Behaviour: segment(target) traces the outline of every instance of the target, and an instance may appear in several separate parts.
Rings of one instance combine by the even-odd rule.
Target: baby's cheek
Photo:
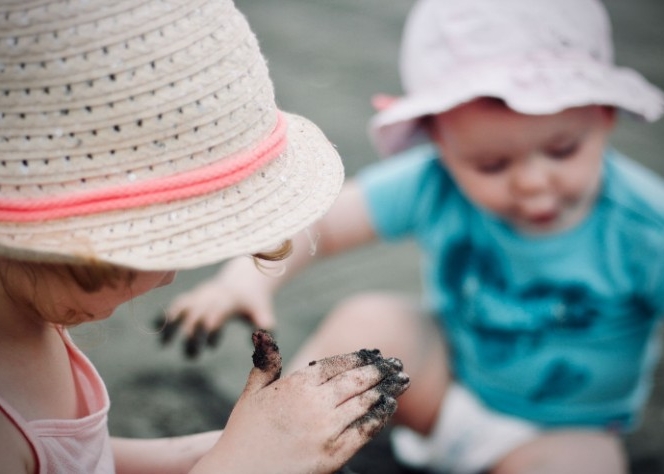
[[[467,196],[473,203],[482,208],[496,214],[502,215],[509,211],[512,202],[515,198],[507,186],[499,184],[487,182],[478,182],[475,186],[472,192],[467,193]]]
[[[587,170],[590,171],[585,173],[577,172],[570,172],[563,188],[563,193],[568,200],[577,201],[585,201],[592,200],[596,195],[599,189],[601,175],[599,171]]]

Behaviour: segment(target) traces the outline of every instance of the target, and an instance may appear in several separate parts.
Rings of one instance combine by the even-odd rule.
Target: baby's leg
[[[289,371],[302,367],[311,361],[341,353],[352,352],[362,348],[378,348],[385,357],[397,357],[404,363],[404,371],[410,376],[411,386],[398,400],[398,409],[393,420],[422,434],[428,434],[436,421],[438,412],[449,378],[446,352],[441,334],[431,317],[424,314],[417,303],[404,297],[386,293],[371,293],[357,296],[347,300],[334,309],[300,350],[289,365]]]
[[[623,448],[617,436],[602,432],[573,430],[563,430],[544,434],[509,453],[491,472],[497,474],[624,474],[628,472],[626,456]]]

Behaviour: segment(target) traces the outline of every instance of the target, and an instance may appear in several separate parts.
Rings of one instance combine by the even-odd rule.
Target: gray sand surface
[[[317,123],[341,151],[349,177],[364,165],[377,159],[364,132],[372,110],[368,99],[376,92],[399,93],[396,62],[400,30],[411,0],[238,0],[238,6],[249,18],[269,62],[280,108],[307,116]],[[194,362],[183,359],[180,346],[160,349],[152,322],[155,314],[177,294],[216,271],[216,266],[179,274],[176,283],[122,307],[110,320],[74,330],[75,338],[97,366],[106,381],[113,401],[110,417],[111,434],[140,437],[174,435],[222,427],[232,401],[240,393],[251,364],[250,330],[239,322],[232,322],[225,330],[219,348]],[[416,251],[411,242],[397,245],[378,244],[319,264],[288,284],[277,297],[276,305],[280,320],[277,337],[286,361],[330,308],[343,297],[365,289],[381,288],[416,293],[419,288]],[[614,21],[617,62],[641,70],[648,78],[664,89],[664,2],[660,0],[608,0],[607,4]],[[634,473],[664,473],[664,371],[660,368],[642,428],[627,439]],[[654,125],[639,124],[622,117],[613,144],[663,175],[664,120]],[[346,472],[390,474],[407,472],[394,465],[384,433],[351,462]]]

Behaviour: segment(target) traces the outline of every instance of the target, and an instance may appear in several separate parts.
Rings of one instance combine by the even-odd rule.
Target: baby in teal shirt
[[[171,309],[190,332],[197,323],[211,331],[239,309],[262,327],[274,324],[270,301],[278,286],[311,261],[381,239],[416,238],[422,253],[424,299],[417,302],[385,291],[359,295],[337,306],[293,360],[293,369],[327,355],[369,346],[400,357],[412,379],[411,388],[399,399],[393,443],[398,457],[405,463],[438,472],[561,473],[625,473],[627,468],[619,434],[633,427],[646,400],[658,354],[657,328],[664,309],[664,180],[608,146],[619,110],[652,122],[664,111],[663,93],[636,72],[613,64],[609,20],[600,2],[592,0],[419,0],[409,15],[402,44],[401,73],[405,94],[397,99],[384,98],[370,130],[378,150],[392,157],[368,168],[347,183],[331,211],[307,231],[318,238],[316,256],[309,253],[309,235],[298,234],[283,276],[262,275],[248,260],[234,260],[214,278],[176,300]]]

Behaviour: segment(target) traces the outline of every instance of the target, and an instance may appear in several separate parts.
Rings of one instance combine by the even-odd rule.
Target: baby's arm
[[[240,315],[247,318],[252,324],[260,328],[270,329],[274,327],[275,321],[272,304],[275,291],[283,284],[316,259],[339,253],[372,241],[376,236],[371,224],[363,193],[358,183],[351,180],[346,182],[339,197],[328,213],[311,226],[293,237],[293,252],[286,260],[269,265],[278,269],[274,271],[257,268],[252,259],[245,257],[236,258],[224,265],[216,275],[177,297],[166,311],[167,322],[161,331],[162,342],[169,342],[179,330],[187,336],[187,354],[194,357],[206,343],[215,345],[217,332],[228,318]]]

